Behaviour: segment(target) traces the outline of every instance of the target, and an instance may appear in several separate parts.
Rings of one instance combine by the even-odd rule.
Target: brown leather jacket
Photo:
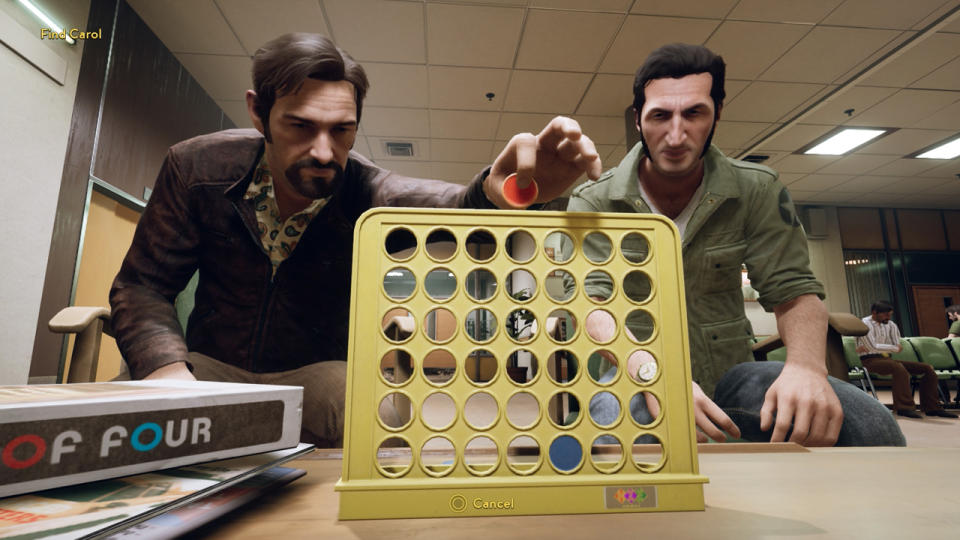
[[[254,207],[243,197],[264,149],[263,137],[254,130],[228,130],[184,141],[170,148],[129,250],[111,289],[112,324],[119,348],[136,380],[164,365],[187,360],[187,351],[196,351],[253,372],[285,371],[323,360],[346,360],[354,224],[364,210],[380,206],[492,208],[482,191],[482,175],[478,175],[469,186],[404,177],[379,168],[357,153],[350,153],[342,188],[309,225],[293,254],[281,264],[271,280],[271,263],[259,239]],[[198,268],[199,280],[185,341],[172,302]]]

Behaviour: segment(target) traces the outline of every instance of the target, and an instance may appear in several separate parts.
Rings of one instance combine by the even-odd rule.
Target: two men
[[[805,237],[786,188],[778,182],[776,173],[768,168],[728,158],[710,144],[723,107],[725,64],[721,58],[702,46],[672,44],[654,51],[637,72],[634,85],[636,124],[642,138],[617,167],[575,190],[567,210],[663,214],[674,221],[682,237],[695,414],[699,440],[725,438],[724,432],[752,440],[791,441],[806,445],[904,445],[903,436],[887,409],[852,385],[827,376],[825,362],[827,312],[821,301],[823,289],[810,270]],[[741,283],[741,264],[745,264],[762,306],[775,313],[779,332],[787,348],[787,362],[749,363],[751,328],[744,311]],[[600,336],[612,333],[613,320],[586,322]],[[640,366],[627,365],[628,374]]]
[[[256,52],[253,64],[254,89],[246,93],[248,109],[256,130],[229,130],[187,140],[170,148],[132,244],[111,289],[112,321],[119,347],[134,378],[173,378],[304,385],[303,440],[327,447],[342,444],[353,232],[355,222],[366,209],[382,206],[509,208],[501,190],[506,177],[516,171],[520,188],[538,177],[541,201],[556,197],[584,173],[595,179],[602,170],[594,145],[573,120],[557,117],[539,135],[519,134],[510,141],[489,170],[467,186],[404,177],[379,168],[352,151],[368,83],[363,68],[328,39],[316,34],[287,34],[272,41]],[[171,302],[197,270],[200,275],[185,340]]]

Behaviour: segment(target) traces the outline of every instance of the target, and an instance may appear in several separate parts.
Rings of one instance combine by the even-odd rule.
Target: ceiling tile
[[[530,7],[539,7],[557,9],[565,9],[577,11],[596,11],[625,13],[634,0],[592,0],[588,2],[581,0],[530,0]]]
[[[897,31],[876,29],[824,27],[818,26],[812,30],[770,68],[760,76],[760,80],[831,83],[899,34]]]
[[[553,119],[554,115],[546,114],[511,113],[508,112],[501,115],[499,127],[497,129],[495,137],[497,141],[506,141],[510,139],[515,135],[519,133],[538,133]]]
[[[430,131],[429,118],[426,109],[371,107],[364,107],[362,119],[364,134],[368,136],[378,136],[424,138],[430,138]]]
[[[822,103],[812,112],[801,120],[807,124],[840,124],[858,116],[877,103],[895,93],[897,89],[859,86],[853,86],[843,91],[829,100]],[[850,116],[844,112],[852,109]]]
[[[956,180],[958,179],[957,175],[960,174],[960,158],[956,158],[952,160],[917,160],[920,161],[928,161],[937,165],[922,172],[917,176],[926,177],[935,177],[946,178]]]
[[[246,100],[217,100],[217,103],[223,111],[238,128],[251,128],[254,127],[247,111]]]
[[[809,25],[796,25],[733,21],[728,20],[721,24],[705,45],[712,51],[722,56],[726,64],[726,76],[731,78],[754,79],[766,70],[776,60],[812,29]]]
[[[732,80],[725,77],[725,92],[726,94],[724,104],[728,104],[750,85],[752,81],[736,80]]]
[[[481,141],[452,139],[439,139],[435,138],[430,141],[430,157],[435,162],[457,162],[490,163],[494,144],[492,140]]]
[[[878,192],[883,193],[916,194],[943,184],[947,182],[941,178],[918,178],[907,178],[896,181],[877,189]]]
[[[503,6],[526,7],[530,0],[412,0],[415,1],[425,1],[426,3],[443,4],[473,4],[486,5]]]
[[[937,111],[933,114],[914,124],[914,127],[928,129],[937,129],[957,131],[960,126],[960,100],[945,108]]]
[[[434,178],[432,167],[429,162],[421,161],[380,160],[375,160],[375,163],[380,167],[402,175],[417,178]]]
[[[424,65],[406,64],[394,64],[366,62],[363,66],[371,85],[364,101],[364,105],[423,108],[428,107],[427,90],[427,70]]]
[[[727,121],[720,121],[717,126],[713,142],[719,146],[726,147],[733,147],[737,148],[745,146],[764,131],[772,125],[768,123],[743,122]]]
[[[889,206],[895,205],[903,202],[903,195],[897,194],[872,192],[860,194],[857,200],[851,202],[851,206],[874,206],[878,205]]]
[[[421,63],[425,62],[423,18],[423,6],[417,3],[397,2],[382,0],[323,0],[330,27],[338,45],[347,51],[352,57],[361,62],[370,61]]]
[[[906,2],[899,0],[847,0],[822,21],[822,24],[845,26],[882,28],[909,29],[917,22],[924,18],[942,4],[944,0],[913,0]]]
[[[945,131],[910,129],[901,129],[879,139],[857,150],[855,154],[883,154],[901,157],[916,151],[950,136],[953,132]]]
[[[599,63],[603,53],[617,31],[623,16],[614,14],[536,10],[529,10],[524,26],[522,39],[517,56],[515,67],[519,69],[534,69],[576,71],[594,71]]]
[[[957,58],[910,85],[912,87],[918,88],[937,89],[960,90],[960,58]]]
[[[231,100],[244,99],[244,91],[252,87],[251,74],[251,59],[246,56],[231,56],[179,53],[177,57],[183,65],[211,97],[216,100]]]
[[[958,98],[955,93],[944,91],[935,91],[906,89],[898,92],[859,115],[847,124],[852,125],[887,127],[919,127],[919,119],[923,119],[953,103]]]
[[[875,191],[880,188],[899,181],[900,177],[867,175],[865,176],[857,176],[833,188],[837,191],[866,193]]]
[[[246,55],[246,52],[217,7],[212,0],[131,0],[129,4],[171,51],[177,53],[215,54],[220,55]]]
[[[762,150],[774,150],[790,152],[796,151],[812,142],[835,127],[831,125],[820,125],[796,124],[785,129],[781,132],[764,140],[762,144]]]
[[[427,46],[430,64],[488,67],[512,67],[523,20],[523,10],[515,8],[436,4],[427,4]]]
[[[718,26],[719,21],[702,19],[689,19],[632,15],[626,20],[601,65],[599,72],[610,73],[633,74],[653,50],[667,43],[680,42],[702,44]],[[647,5],[647,2],[638,2],[639,5]]]
[[[450,67],[429,66],[430,104],[431,108],[498,111],[503,105],[506,95],[510,71],[505,69]],[[491,100],[484,96],[490,91],[495,95]]]
[[[757,81],[752,84],[724,107],[722,115],[722,119],[737,121],[762,122],[775,122],[822,89],[823,85],[763,82]]]
[[[818,170],[818,173],[829,174],[838,174],[859,175],[867,173],[877,169],[888,163],[894,161],[899,158],[894,156],[859,154],[853,154],[844,156],[830,164]]]
[[[820,193],[815,191],[811,191],[795,190],[789,189],[789,191],[791,198],[795,203],[816,202],[809,200],[814,197]]]
[[[807,202],[823,204],[843,204],[855,202],[859,199],[860,194],[856,193],[833,191],[826,191],[817,193],[806,199]]]
[[[775,169],[781,173],[811,173],[828,165],[838,159],[836,156],[803,155],[797,154],[790,154],[775,162]]]
[[[631,12],[634,13],[688,17],[713,18],[719,19],[724,17],[737,2],[737,0],[645,0],[635,2]],[[672,41],[664,41],[668,43]]]
[[[960,202],[960,182],[955,179],[934,187],[929,188],[925,193],[943,195],[952,195],[957,197],[957,201]]]
[[[492,139],[496,132],[500,114],[496,112],[462,111],[454,110],[439,110],[431,109],[429,114],[431,134],[435,138],[458,139]]]
[[[788,186],[794,183],[807,175],[804,173],[778,173],[778,178],[781,183]]]
[[[790,184],[789,185],[791,190],[795,189],[799,190],[814,191],[820,191],[830,189],[844,183],[850,179],[851,175],[841,175],[821,174],[810,174]]]
[[[904,87],[926,76],[956,57],[960,48],[960,35],[954,34],[936,33],[926,38],[901,54],[890,62],[862,81],[861,85],[874,86]]]
[[[806,0],[802,1],[790,0],[741,0],[726,18],[730,19],[793,23],[817,23],[844,1],[842,0]]]
[[[485,166],[484,164],[470,163],[434,162],[432,165],[432,177],[437,179],[465,185],[471,182],[476,175],[482,171]]]
[[[919,175],[924,172],[937,167],[938,162],[934,160],[920,159],[907,159],[901,158],[871,172],[871,175],[880,176],[910,177]]]
[[[941,29],[942,32],[960,33],[960,17],[954,16],[953,20]]]
[[[628,150],[625,145],[614,145],[608,155],[602,158],[604,170],[610,169],[616,167],[625,157]]]
[[[505,102],[504,110],[509,111],[544,112],[569,115],[573,112],[583,96],[587,86],[592,78],[590,74],[580,73],[533,71],[514,70]]]
[[[632,107],[633,97],[633,92],[632,88],[634,77],[630,75],[599,74],[594,77],[586,94],[577,109],[577,114],[613,116],[614,115],[623,115],[626,107]]]
[[[615,144],[619,143],[625,139],[625,125],[623,117],[605,117],[595,116],[575,115],[573,117],[580,125],[583,132],[596,144]]]
[[[268,3],[260,0],[216,0],[217,4],[241,42],[248,55],[252,55],[256,50],[269,41],[283,34],[291,32],[308,32],[329,35],[329,31],[318,2],[314,0],[275,0]]]
[[[429,161],[434,158],[431,153],[431,149],[430,140],[422,138],[400,137],[378,137],[373,136],[365,138],[367,139],[372,159],[378,162],[382,160],[405,161]],[[410,157],[404,157],[392,156],[386,152],[386,142],[410,142],[413,146],[414,156]]]

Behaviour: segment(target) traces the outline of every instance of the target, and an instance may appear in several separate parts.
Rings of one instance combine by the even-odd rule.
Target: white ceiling
[[[767,154],[797,201],[821,204],[960,208],[960,160],[922,160],[903,157],[960,132],[960,0],[273,0],[127,0],[238,126],[250,126],[242,96],[250,84],[250,57],[259,45],[286,31],[324,32],[365,66],[371,82],[356,150],[399,173],[465,182],[494,158],[513,133],[539,130],[554,114],[573,116],[597,144],[606,167],[615,166],[626,153],[624,110],[632,101],[632,74],[650,51],[663,43],[680,41],[704,44],[723,56],[727,64],[727,99],[714,142],[728,155]],[[900,128],[895,132],[844,157],[803,156],[793,153],[840,124]],[[413,141],[418,155],[412,159],[387,158],[383,143],[396,140]]]

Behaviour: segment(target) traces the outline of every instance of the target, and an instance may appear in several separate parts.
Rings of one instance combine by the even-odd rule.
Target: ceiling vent
[[[386,155],[392,157],[415,157],[416,153],[414,144],[412,142],[398,141],[384,141]]]
[[[744,161],[755,163],[762,163],[768,160],[770,157],[769,155],[761,154],[750,154],[741,159]]]

